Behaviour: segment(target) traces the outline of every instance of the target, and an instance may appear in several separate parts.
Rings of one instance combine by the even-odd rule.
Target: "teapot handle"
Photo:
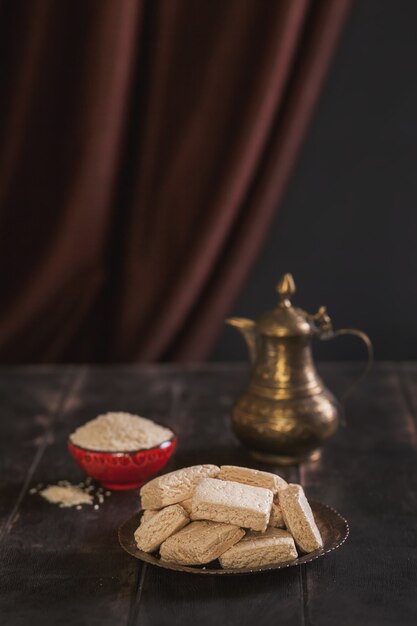
[[[344,405],[348,396],[350,396],[359,383],[364,379],[369,372],[373,364],[374,356],[373,344],[367,334],[357,329],[346,328],[335,331],[329,328],[319,337],[323,340],[330,340],[345,335],[352,335],[357,337],[363,341],[367,348],[368,358],[367,362],[364,368],[357,378],[351,383],[342,395],[341,402],[343,412],[342,415],[342,425],[346,424],[344,416]]]

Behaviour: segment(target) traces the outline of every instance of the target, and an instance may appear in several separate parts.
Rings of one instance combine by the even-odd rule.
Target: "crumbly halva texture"
[[[272,491],[259,487],[255,487],[240,483],[209,478],[205,478],[200,481],[195,490],[192,503],[191,520],[208,520],[230,524],[263,532],[267,527],[270,517],[273,500]]]
[[[220,472],[217,478],[223,480],[232,481],[253,486],[269,489],[275,494],[289,485],[284,479],[277,475],[272,473],[244,467],[225,465],[220,466]]]
[[[191,514],[192,506],[192,497],[188,498],[187,499],[180,502],[181,506],[185,509],[188,514]]]
[[[284,530],[269,527],[264,533],[260,533],[248,532],[238,543],[222,554],[219,558],[220,563],[223,568],[249,568],[263,566],[278,563],[288,562],[294,559],[298,556],[295,544],[293,538],[290,533]]]
[[[159,509],[171,504],[175,504],[192,497],[196,485],[203,477],[215,476],[219,473],[220,468],[214,465],[208,464],[206,465],[198,465],[180,469],[158,477],[150,481],[143,486],[140,491],[141,501],[143,509]]]
[[[295,484],[290,484],[287,488],[280,493],[280,505],[282,509],[285,524],[288,530],[292,535],[298,547],[304,552],[309,553],[323,546],[323,542],[311,509],[301,485]]]
[[[162,560],[172,562],[184,565],[202,565],[214,560],[235,544],[244,536],[245,532],[238,526],[207,521],[195,521],[190,524],[166,540],[160,547],[160,555]]]
[[[268,526],[273,527],[280,528],[284,528],[285,526],[284,520],[282,512],[281,506],[274,501],[272,505],[270,518],[269,521]]]
[[[139,526],[134,535],[136,543],[139,549],[148,552],[153,552],[167,539],[186,525],[190,520],[188,515],[179,504],[169,506],[154,514]]]
[[[149,510],[144,510],[141,519],[140,524],[143,524],[147,522],[159,512],[158,510],[154,510],[148,509]]]
[[[135,534],[139,547],[149,552],[155,551],[160,543],[160,559],[183,565],[203,565],[218,558],[224,568],[249,568],[291,561],[298,557],[296,546],[303,552],[311,552],[322,546],[322,540],[310,506],[300,485],[292,484],[276,491],[276,481],[270,489],[238,481],[250,475],[253,480],[255,470],[230,466],[221,466],[230,470],[236,481],[220,479],[221,469],[213,465],[199,465],[172,472],[155,479],[141,489],[143,511],[140,525]],[[266,483],[272,485],[269,477]],[[268,471],[259,473],[269,475]],[[285,525],[288,529],[279,528]],[[250,474],[240,471],[247,470]]]
[[[71,443],[90,450],[115,452],[122,451],[132,451],[152,448],[172,438],[174,433],[169,429],[159,425],[146,418],[124,412],[110,412],[99,416],[76,429],[70,436]]]

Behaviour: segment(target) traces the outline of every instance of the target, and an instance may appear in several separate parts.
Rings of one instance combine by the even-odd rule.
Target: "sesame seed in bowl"
[[[76,429],[69,437],[68,446],[71,453],[76,461],[88,475],[101,482],[104,487],[112,489],[132,489],[142,485],[162,469],[168,461],[176,446],[176,437],[172,430],[143,417],[124,412],[110,412],[99,416]]]

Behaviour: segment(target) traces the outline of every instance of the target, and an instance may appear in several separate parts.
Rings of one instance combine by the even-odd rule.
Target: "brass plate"
[[[336,511],[328,506],[316,501],[310,501],[314,516],[322,536],[324,544],[323,548],[307,554],[287,563],[272,564],[255,568],[229,569],[221,568],[219,562],[215,561],[205,566],[186,566],[165,562],[153,555],[142,551],[137,548],[134,539],[134,533],[138,526],[142,515],[142,511],[135,514],[121,525],[118,532],[120,545],[128,553],[139,560],[166,569],[203,575],[238,575],[255,573],[281,569],[304,564],[324,556],[341,546],[346,540],[349,534],[349,527],[347,521]]]

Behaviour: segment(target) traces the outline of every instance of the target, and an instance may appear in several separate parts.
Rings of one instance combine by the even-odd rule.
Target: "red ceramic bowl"
[[[73,457],[80,467],[92,478],[99,481],[103,487],[114,490],[126,490],[138,488],[153,477],[166,465],[176,446],[177,438],[173,437],[152,448],[123,452],[111,452],[91,450],[77,446],[68,439],[68,447]]]

